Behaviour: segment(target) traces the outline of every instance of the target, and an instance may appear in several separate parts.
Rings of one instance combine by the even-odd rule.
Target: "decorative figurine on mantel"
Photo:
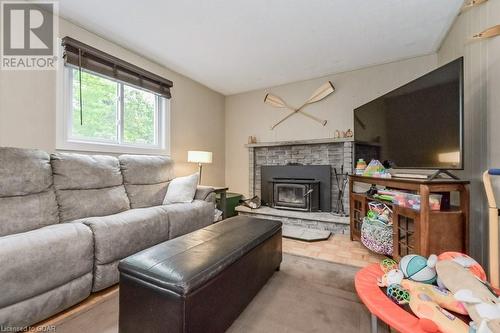
[[[334,139],[348,138],[352,138],[353,136],[353,132],[350,128],[346,130],[348,131],[343,131],[335,130],[334,135]]]

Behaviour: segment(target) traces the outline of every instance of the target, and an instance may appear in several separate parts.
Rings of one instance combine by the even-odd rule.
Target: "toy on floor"
[[[392,270],[398,268],[398,262],[390,258],[385,258],[380,262],[380,266],[381,270],[385,273],[387,273]]]
[[[386,293],[389,298],[395,303],[400,305],[407,304],[410,302],[410,296],[409,292],[400,285],[398,284],[392,284],[388,286]]]
[[[445,260],[451,260],[455,262],[468,269],[470,272],[483,281],[487,281],[487,277],[485,272],[481,265],[475,260],[469,256],[465,254],[458,252],[454,252],[451,251],[442,253],[438,257],[438,261]]]
[[[414,314],[419,318],[418,325],[423,331],[432,332],[495,333],[500,333],[500,298],[497,291],[488,284],[484,270],[477,261],[466,255],[458,252],[445,252],[438,256],[432,255],[427,258],[416,255],[408,255],[402,258],[398,266],[394,260],[387,258],[380,262],[379,267],[384,272],[383,276],[378,278],[377,284],[381,287],[387,287],[386,294],[389,299],[399,305],[408,304]],[[456,317],[454,313],[465,315],[469,315],[472,320],[469,327],[465,322]],[[438,279],[442,288],[432,285]],[[450,291],[446,290],[445,285]]]
[[[423,292],[431,298],[433,302],[437,303],[440,307],[457,313],[466,315],[468,313],[463,304],[457,300],[455,298],[453,294],[447,290],[441,289],[436,286],[428,284],[412,281],[407,279],[403,279],[400,284],[404,288],[410,292],[410,296],[419,292]]]
[[[412,311],[420,318],[432,321],[438,328],[440,332],[447,333],[469,333],[469,326],[464,322],[449,312],[442,308],[426,293],[422,291],[415,291],[410,294],[409,304]]]
[[[435,302],[440,306],[446,309],[462,314],[466,315],[467,311],[461,302],[457,301],[452,293],[445,289],[441,289],[436,286],[420,282],[413,281],[408,279],[404,279],[404,275],[402,271],[398,269],[392,269],[387,271],[388,268],[397,267],[397,263],[392,259],[387,258],[381,261],[380,266],[385,273],[378,281],[377,283],[379,287],[387,287],[394,284],[399,285],[403,288],[408,291],[410,295],[417,292],[424,292]]]
[[[500,333],[500,299],[493,293],[489,287],[485,284],[469,270],[453,260],[441,260],[435,266],[440,278],[444,284],[454,295],[456,299],[464,303],[469,315],[477,327],[482,328],[484,332]]]
[[[403,280],[404,276],[402,272],[398,269],[393,269],[386,273],[379,279],[378,284],[381,287],[387,287],[394,284],[400,285]]]
[[[430,255],[428,259],[424,257],[418,255],[410,254],[412,255],[407,255],[400,259],[399,268],[403,273],[405,277],[414,281],[430,284],[435,283],[437,276],[435,268],[437,260],[437,255]]]

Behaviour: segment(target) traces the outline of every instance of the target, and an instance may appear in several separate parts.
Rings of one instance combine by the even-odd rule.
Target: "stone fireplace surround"
[[[261,166],[274,166],[291,164],[314,165],[331,165],[331,192],[332,211],[336,211],[338,191],[333,168],[339,169],[344,164],[344,172],[353,173],[353,138],[341,139],[333,139],[320,139],[293,141],[259,143],[246,145],[249,151],[249,194],[261,196]],[[285,224],[317,229],[329,230],[335,233],[348,233],[348,218],[336,215],[331,212],[312,213],[277,210],[267,207],[256,210],[252,210],[241,207],[237,210],[243,215],[251,215],[281,220]],[[343,197],[345,213],[349,213],[349,200],[346,192]]]
[[[333,169],[335,167],[339,172],[341,166],[344,165],[344,171],[350,174],[353,172],[353,141],[346,139],[342,140],[336,139],[325,139],[323,140],[309,140],[285,142],[259,143],[246,145],[249,150],[249,192],[253,195],[257,195],[261,198],[261,166],[267,166],[286,165],[292,163],[296,163],[304,165],[330,165],[331,169],[332,209],[335,211],[338,192]],[[344,208],[348,214],[349,202],[347,195],[344,195]]]

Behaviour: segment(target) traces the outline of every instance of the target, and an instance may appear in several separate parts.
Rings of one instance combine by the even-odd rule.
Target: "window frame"
[[[153,154],[162,155],[170,155],[170,99],[163,97],[144,89],[88,70],[82,69],[83,71],[118,83],[117,102],[117,141],[112,140],[83,138],[77,138],[72,135],[73,107],[72,108],[73,96],[73,66],[65,66],[60,60],[59,73],[57,83],[58,101],[56,121],[56,150],[81,151],[112,153]],[[155,95],[155,144],[152,145],[128,143],[124,142],[124,85],[151,93]]]

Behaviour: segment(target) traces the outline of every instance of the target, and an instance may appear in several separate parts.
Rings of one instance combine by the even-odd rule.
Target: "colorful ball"
[[[405,277],[414,281],[430,284],[432,284],[436,281],[437,275],[434,267],[437,259],[436,255],[432,255],[427,259],[421,256],[412,254],[403,257],[399,264],[399,268],[403,273]]]
[[[398,284],[393,284],[388,287],[386,292],[388,297],[397,304],[401,305],[404,304],[408,303],[410,299],[410,295],[408,291]]]
[[[469,256],[465,254],[459,252],[455,252],[449,251],[450,252],[445,252],[439,255],[438,258],[439,261],[444,260],[451,260],[461,265],[469,270],[470,272],[483,281],[487,281],[487,277],[484,270],[478,262]]]

